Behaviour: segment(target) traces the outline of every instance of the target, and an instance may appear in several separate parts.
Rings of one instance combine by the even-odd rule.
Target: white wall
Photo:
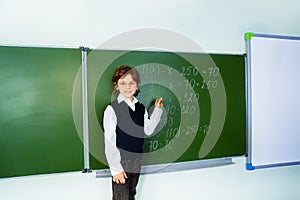
[[[113,0],[109,1],[93,0],[53,0],[49,1],[31,0],[0,0],[0,44],[4,45],[39,46],[66,46],[71,47],[86,46],[94,48],[116,35],[136,29],[147,28],[158,28],[172,30],[184,35],[196,42],[208,52],[233,53],[245,53],[244,33],[248,31],[263,33],[300,36],[300,1],[296,0],[277,1],[271,0],[262,1],[258,0],[247,1],[233,0],[154,0],[150,1],[136,0]],[[299,189],[300,177],[300,165],[257,170],[252,172],[245,170],[246,158],[234,158],[235,164],[226,166],[160,174],[154,174],[142,176],[139,186],[139,198],[145,200],[175,199],[173,200],[190,199],[298,199],[300,195]],[[0,199],[11,200],[23,199],[28,200],[52,199],[63,200],[69,199],[76,200],[87,199],[91,200],[110,199],[110,180],[107,178],[95,179],[95,173],[85,174],[75,172],[41,176],[35,176],[23,178],[0,179]]]
[[[140,28],[159,28],[173,30],[189,37],[210,52],[245,52],[243,34],[248,31],[289,35],[299,35],[300,31],[299,21],[300,17],[300,2],[296,0],[276,1],[268,0],[264,1],[254,0],[250,1],[228,0],[154,0],[150,1],[136,0],[121,1],[117,0],[106,1],[102,0],[47,0],[43,1],[35,0],[1,0],[0,7],[0,44],[32,45],[52,45],[77,47],[81,46],[96,47],[105,41],[118,34]]]

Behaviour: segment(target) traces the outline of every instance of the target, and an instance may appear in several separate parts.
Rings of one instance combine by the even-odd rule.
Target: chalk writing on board
[[[203,117],[203,122],[194,119],[200,116],[199,106],[201,109],[201,95],[209,90],[214,89],[218,87],[218,79],[215,78],[219,75],[219,68],[215,66],[210,68],[210,66],[201,68],[190,66],[173,67],[155,63],[148,63],[137,66],[142,78],[142,92],[139,98],[141,102],[150,102],[162,94],[164,99],[165,118],[161,122],[162,126],[156,135],[146,139],[145,150],[147,152],[152,152],[164,148],[165,151],[171,151],[175,149],[175,140],[182,140],[183,137],[190,137],[193,139],[198,134],[208,135],[212,127],[206,119],[210,117],[210,114]],[[179,123],[183,121],[186,123]]]

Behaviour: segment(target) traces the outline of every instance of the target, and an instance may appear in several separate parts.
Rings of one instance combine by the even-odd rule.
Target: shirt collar
[[[133,96],[133,101],[132,102],[127,98],[125,97],[121,94],[119,94],[117,98],[119,104],[120,103],[123,101],[127,103],[128,104],[129,103],[134,104],[138,102],[138,99],[137,98]]]

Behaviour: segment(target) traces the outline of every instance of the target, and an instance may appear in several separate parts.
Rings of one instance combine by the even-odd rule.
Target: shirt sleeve
[[[163,109],[155,106],[153,111],[150,117],[151,118],[149,118],[147,110],[145,110],[144,119],[144,130],[146,135],[150,136],[152,134],[159,123],[163,112]]]
[[[115,113],[111,105],[109,105],[104,112],[103,122],[104,130],[105,149],[105,153],[111,173],[112,177],[113,176],[122,172],[123,170],[121,163],[121,157],[120,152],[116,145],[116,129],[117,121]]]

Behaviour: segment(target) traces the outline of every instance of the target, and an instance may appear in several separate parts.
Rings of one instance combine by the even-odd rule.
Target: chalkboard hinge
[[[90,169],[86,169],[82,170],[82,173],[91,173],[93,171]]]
[[[84,52],[87,52],[89,49],[89,47],[80,46],[79,49]]]

